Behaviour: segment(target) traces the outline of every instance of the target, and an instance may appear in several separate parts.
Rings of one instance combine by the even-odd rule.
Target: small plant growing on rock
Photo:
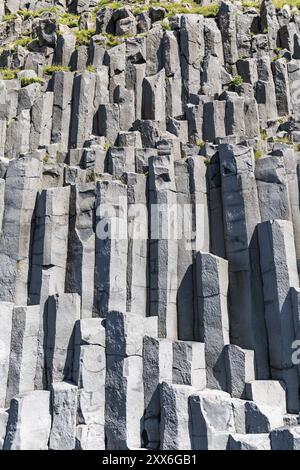
[[[97,68],[96,67],[92,65],[88,65],[86,68],[87,71],[93,73],[97,72]]]
[[[65,72],[70,71],[70,67],[59,65],[50,65],[52,66],[48,66],[43,69],[44,74],[48,75],[52,75],[53,73],[62,71]]]
[[[197,139],[196,146],[197,146],[201,149],[202,148],[205,146],[205,141],[204,141],[200,139],[198,141]]]
[[[59,18],[59,22],[61,25],[65,25],[71,28],[76,27],[78,27],[79,23],[80,16],[78,15],[73,14],[69,13],[65,13]]]
[[[86,45],[88,45],[91,37],[96,34],[96,31],[93,29],[89,30],[80,30],[75,32],[76,42],[77,46]]]
[[[263,155],[263,152],[260,150],[256,149],[254,152],[254,154],[255,160],[259,160]]]
[[[37,83],[38,84],[44,84],[44,80],[42,78],[38,77],[23,77],[20,79],[21,85],[21,87],[25,87],[31,84]]]
[[[17,15],[15,14],[6,14],[5,16],[4,14],[3,21],[6,22],[11,21],[17,18]]]
[[[168,21],[166,20],[162,20],[161,23],[161,25],[165,31],[170,30],[171,30],[171,27]]]
[[[291,139],[289,137],[285,136],[286,137],[276,137],[274,138],[274,142],[279,143],[291,145],[292,143]]]
[[[16,47],[18,46],[25,47],[32,41],[32,38],[30,37],[22,37],[18,39],[17,39],[13,42],[13,46]]]
[[[4,69],[0,69],[0,79],[5,80],[11,80],[16,78],[18,71],[19,70]]]
[[[244,83],[243,78],[239,75],[237,75],[231,80],[230,85],[232,87],[237,87],[243,84]]]
[[[263,128],[260,132],[261,140],[266,141],[268,139],[268,135],[266,130],[264,129]]]

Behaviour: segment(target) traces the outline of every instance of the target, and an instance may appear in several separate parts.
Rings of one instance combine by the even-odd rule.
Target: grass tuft
[[[53,73],[62,71],[65,72],[70,71],[70,67],[68,67],[60,65],[52,65],[50,66],[46,66],[43,70],[44,74],[48,75],[52,75]]]
[[[44,80],[42,78],[38,77],[21,77],[20,81],[21,83],[21,87],[25,87],[32,84],[37,83],[42,85],[43,83],[44,85]]]

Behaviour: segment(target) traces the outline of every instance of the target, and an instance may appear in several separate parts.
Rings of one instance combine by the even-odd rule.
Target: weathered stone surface
[[[122,0],[116,4],[96,0],[0,0],[0,323],[0,449],[153,450],[297,449],[299,440],[300,236],[299,198],[300,178],[300,122],[299,99],[300,19],[296,7],[263,0],[260,7],[240,2],[197,0],[198,5],[182,0],[165,0],[163,4]]]
[[[52,421],[49,443],[49,448],[53,450],[71,450],[75,448],[76,428],[77,396],[77,388],[75,385],[65,382],[56,382],[52,384],[51,391]]]
[[[115,311],[108,314],[106,321],[106,344],[107,366],[105,393],[105,432],[109,448],[117,450],[125,450],[134,447],[139,448],[141,444],[140,427],[140,422],[143,416],[144,408],[143,365],[142,354],[143,346],[144,324],[141,317],[131,313],[125,314]]]
[[[150,262],[150,316],[158,316],[159,332],[159,337],[168,337],[171,339],[177,339],[177,325],[176,302],[177,278],[177,262],[176,227],[174,231],[174,218],[176,218],[176,200],[174,174],[174,167],[171,155],[152,157],[149,162],[149,203],[152,204],[150,213],[151,219],[151,237],[149,250]]]
[[[12,320],[13,308],[13,304],[8,302],[0,302],[0,321],[2,326],[0,332],[0,367],[1,375],[0,398],[0,405],[2,409],[5,405],[8,377],[9,373],[9,366],[11,347]]]
[[[125,186],[120,181],[98,181],[96,188],[96,215],[97,219],[95,257],[95,272],[94,313],[104,318],[110,310],[117,310],[126,311],[126,288],[127,244],[127,195]]]
[[[12,315],[10,353],[6,400],[7,405],[14,396],[29,392],[34,389],[34,382],[37,363],[38,341],[38,335],[40,318],[38,306],[30,306],[28,307],[14,307]]]
[[[7,432],[3,448],[5,450],[46,450],[47,448],[51,425],[50,404],[50,392],[46,391],[35,391],[13,398],[11,403],[7,428]]]
[[[229,438],[229,449],[232,450],[271,450],[270,445],[270,440],[268,434],[251,434],[247,435],[239,434],[232,434]]]
[[[51,296],[47,302],[46,309],[46,319],[47,325],[46,329],[45,360],[48,384],[50,385],[54,382],[58,382],[72,378],[74,347],[74,331],[75,323],[80,317],[80,297],[76,294],[59,294]]]
[[[235,427],[230,395],[225,392],[210,390],[203,390],[205,391],[195,393],[190,396],[189,401],[190,411],[192,423],[192,448],[196,450],[206,450],[213,449],[226,450],[227,442],[229,437],[229,433],[235,432]]]
[[[184,385],[173,385],[163,382],[160,389],[160,395],[162,414],[161,412],[160,435],[160,442],[161,449],[178,450],[182,448],[188,450],[192,448],[192,445],[190,431],[191,424],[189,412],[189,397],[193,392],[195,388]]]
[[[0,450],[4,449],[3,448],[4,440],[5,439],[7,426],[9,414],[8,413],[5,409],[0,409]]]
[[[300,430],[299,426],[293,426],[295,427],[283,428],[270,432],[271,450],[299,450],[300,442],[300,435],[299,430]]]
[[[195,332],[197,340],[205,343],[205,356],[207,372],[207,384],[209,388],[217,388],[227,390],[224,357],[224,346],[229,343],[229,324],[227,306],[228,278],[228,263],[224,260],[208,253],[198,253],[196,258],[197,280],[197,300],[198,304],[197,315],[195,323]]]
[[[173,360],[173,348],[172,341],[165,339],[160,339],[153,337],[145,336],[143,340],[143,371],[144,393],[145,402],[144,403],[145,411],[143,427],[144,427],[143,436],[145,447],[154,449],[158,448],[160,440],[160,419],[161,397],[160,391],[162,382],[172,384]]]
[[[105,345],[105,326],[103,320],[94,318],[92,319],[84,319],[77,322],[75,330],[75,345],[73,369],[73,380],[78,386],[78,397],[77,436],[83,434],[80,440],[84,440],[86,448],[105,449],[104,431],[105,397],[105,382],[106,368]],[[98,439],[92,444],[94,432]]]
[[[266,324],[268,329],[270,362],[273,369],[273,378],[285,381],[287,386],[287,407],[290,412],[299,408],[299,398],[296,390],[298,386],[298,378],[292,362],[291,347],[295,334],[294,327],[292,306],[290,294],[290,287],[298,287],[298,277],[294,243],[292,225],[289,221],[281,220],[274,220],[262,223],[258,227],[260,251],[262,256],[260,258],[264,289],[265,312]]]
[[[270,403],[270,396],[272,396],[272,406],[279,407],[283,415],[286,413],[286,392],[284,384],[274,380],[258,380],[260,381],[253,380],[246,384],[246,393],[247,399],[251,400],[259,404],[269,405],[267,404]]]
[[[248,350],[244,350],[237,346],[229,344],[225,348],[225,362],[227,381],[227,388],[232,397],[245,398],[247,389],[247,383],[255,380],[255,368],[254,351]],[[246,398],[256,401],[254,397],[248,396]]]

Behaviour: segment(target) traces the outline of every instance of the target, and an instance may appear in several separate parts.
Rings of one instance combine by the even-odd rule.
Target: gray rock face
[[[296,7],[285,5],[279,10],[272,0],[263,0],[260,9],[241,2],[192,2],[166,0],[163,5],[123,0],[113,3],[94,0],[3,0],[0,9],[0,449],[101,450],[256,450],[299,449],[300,295],[300,191],[300,22]]]
[[[10,408],[6,435],[3,448],[5,450],[46,450],[47,448],[51,425],[50,404],[50,392],[46,391],[33,391],[15,398],[12,400]]]
[[[202,450],[212,450],[210,449],[226,450],[229,433],[234,432],[235,428],[233,410],[229,394],[221,391],[207,390],[192,394],[189,399],[192,424],[192,435],[193,449]]]
[[[66,382],[57,382],[52,384],[51,397],[53,413],[53,418],[49,442],[49,448],[53,450],[71,450],[75,448],[76,428],[77,396],[77,387]]]

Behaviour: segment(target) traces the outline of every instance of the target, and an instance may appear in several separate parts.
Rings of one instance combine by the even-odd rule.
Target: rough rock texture
[[[279,11],[270,0],[263,0],[260,8],[246,6],[246,2],[172,1],[157,2],[76,0],[3,0],[0,9],[0,449],[101,450],[149,449],[154,450],[298,450],[300,446],[300,353],[300,194],[300,25],[298,8],[286,5]]]

